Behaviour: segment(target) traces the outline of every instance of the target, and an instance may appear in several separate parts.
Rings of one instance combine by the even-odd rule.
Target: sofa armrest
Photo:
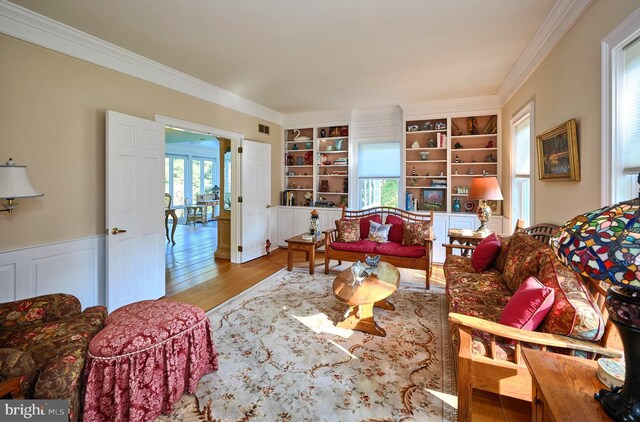
[[[81,310],[81,305],[78,299],[74,296],[67,294],[57,294],[45,295],[17,301],[0,304],[0,329],[9,329],[14,327],[39,324],[49,322],[79,314]]]
[[[325,230],[322,232],[325,236],[324,239],[325,239],[324,243],[325,247],[330,245],[331,243],[336,241],[337,237],[337,229],[327,229],[329,230]]]
[[[616,358],[622,357],[622,353],[618,351],[599,346],[597,343],[574,339],[569,337],[514,328],[497,323],[470,316],[454,313],[449,313],[449,318],[450,322],[457,324],[461,330],[465,330],[470,336],[471,330],[475,329],[492,334],[492,346],[494,345],[496,336],[516,341],[516,347],[518,356],[521,342],[535,344],[542,346],[543,351],[548,347],[556,347],[568,349],[574,351],[581,351]],[[461,336],[461,347],[462,345],[462,334]]]

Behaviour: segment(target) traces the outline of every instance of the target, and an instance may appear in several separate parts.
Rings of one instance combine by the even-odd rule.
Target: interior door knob
[[[267,203],[266,208],[270,208],[271,206],[272,205],[268,204]]]
[[[116,235],[120,233],[126,233],[126,230],[115,228],[117,227],[115,227],[111,229],[111,233],[112,235]]]

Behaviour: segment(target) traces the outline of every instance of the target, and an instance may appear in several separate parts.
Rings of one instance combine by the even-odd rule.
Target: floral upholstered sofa
[[[99,306],[87,308],[81,313],[81,304],[76,297],[66,294],[53,294],[0,304],[0,382],[18,377],[20,381],[20,391],[15,395],[38,399],[68,399],[70,404],[69,420],[74,421],[78,419],[83,375],[88,344],[91,338],[102,329],[107,313],[105,307]]]
[[[606,316],[603,299],[606,292],[601,286],[589,283],[558,261],[549,246],[523,232],[518,232],[511,236],[499,236],[500,248],[491,268],[478,273],[472,264],[472,258],[452,254],[447,256],[444,266],[449,311],[451,342],[457,361],[459,420],[470,420],[471,388],[479,389],[524,400],[531,401],[531,377],[522,357],[522,346],[586,357],[607,356],[620,356],[619,352],[605,348],[611,327]],[[550,310],[535,332],[499,324],[502,311],[523,282],[532,276],[553,292],[553,300]]]
[[[353,262],[357,260],[364,262],[366,255],[380,255],[380,260],[399,267],[426,270],[426,289],[430,287],[431,266],[433,251],[433,211],[426,213],[414,213],[391,207],[375,207],[364,210],[347,210],[343,208],[341,220],[336,221],[336,229],[324,230],[325,238],[325,274],[329,274],[329,264],[332,259],[337,260],[341,263],[342,260]],[[384,220],[384,225],[390,225],[387,233],[383,238],[371,235],[370,228],[373,222],[381,226]]]

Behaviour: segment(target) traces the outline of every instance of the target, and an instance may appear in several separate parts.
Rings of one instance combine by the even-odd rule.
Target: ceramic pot
[[[425,151],[421,151],[420,153],[419,151],[420,159],[424,161],[424,160],[428,160],[430,152]]]

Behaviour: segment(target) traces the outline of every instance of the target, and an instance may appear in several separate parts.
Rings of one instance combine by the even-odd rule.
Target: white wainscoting
[[[0,303],[53,293],[67,293],[76,296],[80,301],[83,308],[98,305],[105,305],[105,240],[103,235],[87,238],[79,239],[31,247],[0,253]]]

